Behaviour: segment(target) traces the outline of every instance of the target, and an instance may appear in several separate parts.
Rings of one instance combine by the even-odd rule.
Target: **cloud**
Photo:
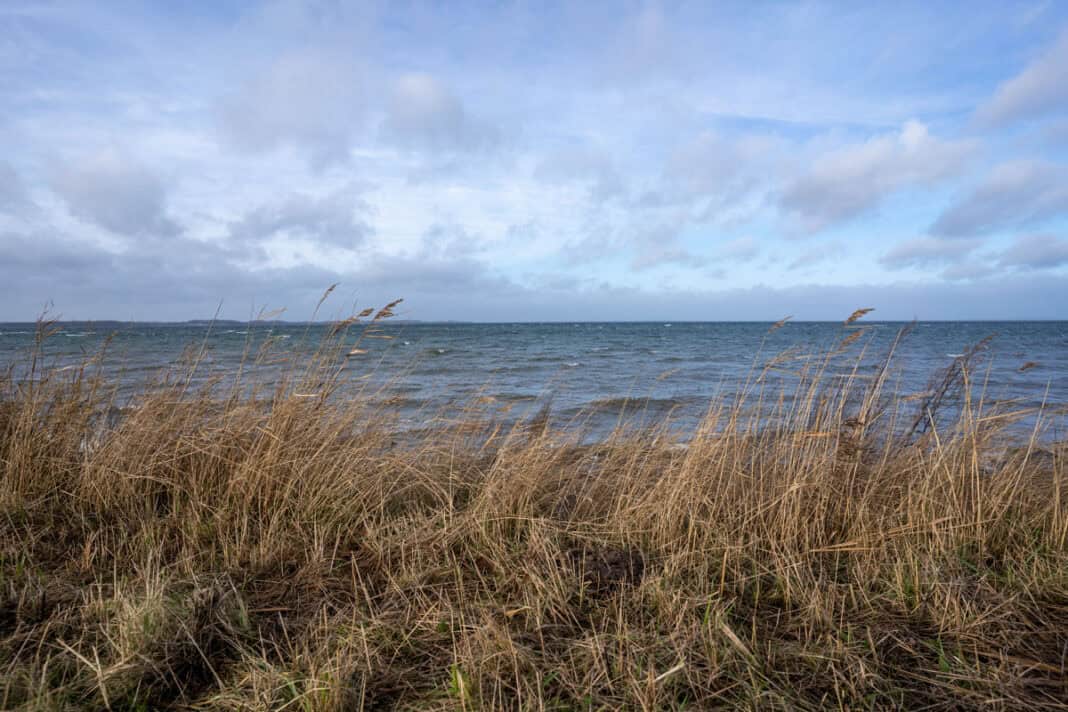
[[[284,53],[221,101],[219,117],[222,134],[229,144],[240,150],[251,152],[271,151],[280,147],[295,147],[308,152],[314,163],[321,165],[347,160],[354,135],[364,122],[365,108],[362,76],[354,60],[342,53],[323,50],[306,49]]]
[[[942,239],[935,237],[922,237],[902,242],[879,259],[880,263],[889,269],[919,268],[944,265],[945,269],[939,274],[942,278],[950,281],[984,279],[1007,269],[1032,270],[1052,269],[1068,264],[1068,241],[1049,235],[1030,235],[1019,237],[1006,249],[995,255],[979,256],[978,260],[972,255],[984,242],[980,239]],[[996,257],[993,263],[989,257]]]
[[[624,17],[617,32],[608,45],[605,65],[608,78],[620,83],[640,82],[668,74],[667,68],[676,64],[676,51],[672,43],[673,35],[667,16],[656,3],[647,3],[637,14]]]
[[[960,261],[968,256],[982,244],[982,240],[948,240],[931,237],[920,237],[901,242],[878,259],[879,263],[891,270],[898,270],[913,267],[922,267]]]
[[[625,211],[618,220],[625,243],[638,248],[639,253],[632,265],[637,270],[668,263],[692,267],[705,266],[714,252],[706,246],[699,248],[706,254],[696,254],[677,245],[680,235],[687,231],[738,226],[755,215],[754,201],[762,200],[759,188],[767,173],[773,173],[781,140],[760,134],[745,134],[729,137],[710,131],[703,131],[670,151],[662,173],[620,205]],[[753,245],[747,237],[723,247],[718,256],[741,262],[752,257]]]
[[[1000,254],[998,261],[998,266],[1032,270],[1056,268],[1068,264],[1068,239],[1059,238],[1049,235],[1029,235],[1018,237],[1010,247]]]
[[[724,243],[717,252],[718,256],[721,258],[738,262],[746,262],[751,261],[760,255],[760,250],[759,242],[753,236],[744,236]]]
[[[173,237],[181,232],[179,225],[167,214],[166,192],[162,181],[151,171],[134,159],[113,151],[106,151],[64,163],[54,169],[50,185],[65,203],[72,216],[126,238],[162,238]]]
[[[824,295],[854,296],[833,286],[871,281],[1061,277],[1061,273],[1025,267],[1008,243],[1015,235],[1066,234],[1065,112],[1055,93],[1004,112],[980,136],[994,162],[967,176],[977,144],[975,108],[1030,61],[1050,75],[1040,51],[1062,52],[1049,41],[1068,15],[1056,2],[1029,26],[1015,26],[1008,10],[994,23],[968,23],[969,10],[942,13],[884,8],[861,14],[701,4],[570,5],[547,10],[510,2],[457,11],[452,6],[275,0],[219,13],[107,10],[102,3],[34,9],[0,51],[15,71],[0,73],[0,192],[0,231],[25,231],[5,257],[11,265],[0,279],[7,295],[26,285],[27,304],[53,294],[98,317],[153,303],[161,318],[199,316],[221,296],[243,308],[255,296],[291,304],[337,280],[364,295],[403,296],[421,318],[454,317],[453,308],[483,318],[571,318],[576,307],[519,286],[545,284],[576,299],[590,318],[630,316],[639,296],[649,317],[670,309],[683,286],[707,284],[714,268],[729,273],[717,284],[755,287],[723,296],[700,294],[708,305],[748,299],[759,312],[759,281],[776,287],[823,279]],[[988,168],[1029,155],[1042,157],[1014,184]],[[797,243],[779,236],[843,225],[850,227]],[[367,181],[374,190],[341,188],[350,181]],[[155,295],[160,288],[174,291],[173,304]],[[842,46],[861,60],[842,63]],[[769,307],[769,318],[794,310]]]
[[[60,281],[64,284],[77,284],[110,266],[112,258],[111,254],[68,239],[57,239],[53,233],[36,231],[27,233],[9,232],[0,234],[0,262],[5,270],[9,271],[7,284],[14,286],[32,283],[48,284]],[[42,303],[51,295],[37,294],[37,301]]]
[[[1000,85],[991,100],[978,109],[978,118],[986,124],[996,126],[1019,120],[1026,120],[1056,112],[1068,108],[1068,82],[1065,77],[1068,60],[1068,28],[1065,28],[1052,47],[1039,56],[1018,75]]]
[[[780,198],[780,206],[785,212],[797,215],[811,232],[852,219],[874,208],[888,195],[908,187],[932,184],[958,173],[974,150],[973,144],[967,141],[942,140],[931,136],[925,125],[917,121],[907,121],[899,132],[877,136],[863,143],[851,145],[831,152],[817,159],[811,169],[787,186]]]
[[[461,102],[441,81],[429,74],[412,73],[403,75],[396,81],[388,104],[387,115],[382,125],[382,134],[403,148],[434,153],[461,153],[488,149],[498,144],[500,136],[496,128],[469,115]]]
[[[0,213],[5,213],[11,215],[18,213],[27,208],[31,203],[25,188],[17,173],[7,162],[0,160]]]
[[[1041,133],[1041,139],[1044,144],[1049,147],[1055,149],[1063,147],[1068,147],[1068,118],[1060,120],[1051,121],[1044,127]]]
[[[771,169],[784,145],[782,140],[773,136],[757,134],[744,134],[739,136],[727,137],[712,131],[703,131],[686,143],[678,147],[669,158],[666,174],[669,183],[674,189],[694,195],[716,196],[724,200],[736,199]]]
[[[682,248],[668,245],[663,247],[651,247],[640,250],[631,263],[631,268],[636,271],[641,271],[667,265],[675,265],[683,267],[696,268],[704,266],[708,263],[707,259]]]
[[[1024,312],[1035,318],[1060,318],[1061,305],[1068,302],[1068,283],[1061,275],[1000,273],[995,278],[949,283],[906,281],[885,285],[847,285],[805,284],[786,288],[766,285],[721,290],[652,290],[562,282],[553,290],[525,288],[491,272],[485,263],[467,256],[452,258],[418,249],[404,255],[372,256],[357,270],[326,269],[307,266],[251,270],[237,268],[214,252],[189,249],[188,244],[164,253],[114,254],[43,234],[0,235],[0,282],[8,286],[10,298],[1,306],[6,319],[36,314],[49,298],[65,318],[181,319],[210,317],[224,297],[223,318],[246,318],[262,306],[287,307],[286,318],[308,318],[326,285],[341,282],[338,294],[319,315],[328,317],[350,306],[346,295],[359,296],[359,304],[370,305],[405,296],[406,315],[418,319],[514,320],[517,314],[528,320],[674,319],[775,319],[788,312],[800,319],[842,319],[854,305],[874,306],[884,319],[1018,318]]]
[[[1014,161],[999,165],[970,193],[942,213],[931,227],[932,233],[952,237],[970,236],[993,232],[1000,229],[1027,226],[1068,213],[1068,173],[1061,167],[1053,163],[1037,161]]]
[[[591,251],[590,258],[595,260],[607,254],[620,254],[627,250],[632,256],[629,264],[631,271],[640,272],[663,266],[672,265],[689,268],[704,267],[709,261],[707,257],[696,254],[682,245],[680,239],[685,220],[676,215],[628,215],[625,223],[617,229],[601,233],[595,231],[590,234],[582,247]]]
[[[420,245],[420,256],[434,258],[455,258],[461,256],[469,256],[477,252],[482,245],[482,240],[477,236],[472,234],[461,225],[452,223],[448,224],[435,223],[424,232]],[[534,234],[533,227],[529,226],[510,226],[508,233],[514,235],[525,234],[529,237]]]
[[[841,253],[843,249],[841,245],[837,243],[832,243],[827,245],[815,247],[804,251],[789,263],[788,268],[791,270],[798,270],[804,268],[809,268],[815,265],[828,260],[836,253]]]
[[[240,245],[257,245],[275,238],[299,239],[346,248],[354,248],[364,243],[373,232],[372,226],[363,218],[370,213],[370,207],[355,189],[345,189],[318,197],[304,194],[292,194],[282,200],[266,204],[251,211],[230,226],[230,238]]]
[[[493,276],[486,265],[480,261],[465,257],[426,260],[416,255],[383,255],[371,262],[362,269],[345,275],[349,283],[359,286],[375,288],[380,293],[389,288],[407,300],[418,299],[440,295],[452,295],[465,292],[472,297],[479,294],[483,298],[488,298],[495,293],[501,296],[512,288],[510,280]],[[449,318],[459,319],[468,318],[466,314],[457,314]],[[426,308],[431,308],[429,302],[423,302]]]
[[[435,313],[444,318],[464,318],[464,314],[440,308],[442,298],[459,309],[476,309],[512,294],[519,288],[507,279],[494,275],[487,264],[467,254],[451,254],[428,242],[409,252],[389,255],[367,249],[357,267],[325,267],[307,264],[250,268],[234,263],[234,253],[180,237],[171,243],[152,243],[118,254],[50,233],[0,234],[0,283],[10,287],[12,298],[0,307],[4,314],[24,319],[37,314],[47,301],[54,301],[58,312],[69,318],[165,320],[211,317],[221,300],[225,300],[224,318],[246,318],[260,306],[287,307],[287,319],[309,318],[319,296],[329,284],[340,283],[339,295],[357,295],[363,304],[377,304],[402,296],[419,307],[419,319]],[[319,317],[331,314],[325,308]]]
[[[586,147],[575,147],[550,153],[539,160],[532,174],[535,179],[546,183],[558,185],[573,183],[583,183],[588,186],[589,197],[598,203],[626,195],[627,188],[620,173],[615,164],[608,155],[595,149]]]
[[[941,272],[940,276],[944,279],[950,281],[955,281],[978,280],[986,278],[997,273],[996,269],[988,263],[977,260],[968,260],[957,264],[951,265]]]

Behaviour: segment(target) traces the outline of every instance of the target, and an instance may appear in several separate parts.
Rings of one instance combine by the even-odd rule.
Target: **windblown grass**
[[[853,343],[837,344],[799,376],[798,399],[764,389],[763,376],[789,362],[775,358],[755,370],[744,398],[711,404],[705,421],[682,444],[665,429],[619,429],[595,446],[543,419],[508,426],[485,416],[477,404],[400,438],[390,415],[349,381],[344,359],[359,321],[343,322],[312,359],[267,393],[246,388],[236,376],[224,391],[190,385],[203,348],[144,390],[120,418],[107,420],[117,385],[100,375],[101,354],[81,369],[58,372],[39,360],[0,382],[0,708],[21,710],[498,709],[1062,709],[1068,707],[1068,504],[1064,451],[1031,438],[1009,449],[1001,436],[1020,413],[994,412],[968,397],[969,364],[962,360],[923,400],[907,401],[887,392],[888,369],[831,382],[827,368]],[[953,391],[962,396],[951,417],[935,417]],[[249,372],[270,354],[250,355]]]

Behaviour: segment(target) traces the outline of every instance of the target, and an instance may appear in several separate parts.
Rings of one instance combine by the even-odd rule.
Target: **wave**
[[[386,385],[385,391],[392,395],[406,393],[417,393],[423,391],[424,389],[423,385],[416,383],[401,381],[396,382],[392,382]]]
[[[392,407],[412,410],[425,408],[431,404],[431,399],[396,395],[390,395],[376,400],[377,405],[385,407]]]
[[[589,408],[600,411],[631,411],[650,410],[663,412],[678,408],[686,404],[687,399],[666,397],[654,398],[636,398],[612,397],[593,400],[588,403]]]
[[[494,393],[490,396],[498,401],[511,402],[520,402],[537,400],[539,396],[532,394],[509,392],[502,392],[498,393]]]
[[[543,372],[541,365],[519,364],[514,365],[496,366],[488,369],[488,373],[499,374],[522,374]]]

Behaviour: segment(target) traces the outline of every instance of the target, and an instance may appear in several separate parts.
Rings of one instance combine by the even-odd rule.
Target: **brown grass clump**
[[[951,384],[935,379],[938,400],[924,399],[926,427],[913,422],[915,403],[886,393],[886,368],[865,382],[857,374],[832,388],[823,374],[839,345],[799,376],[796,400],[765,392],[756,378],[745,399],[716,404],[684,444],[663,429],[618,431],[595,446],[546,422],[505,426],[470,410],[399,438],[388,413],[346,381],[346,334],[356,319],[339,328],[313,361],[267,393],[235,383],[224,392],[195,388],[181,369],[149,385],[120,418],[107,420],[115,389],[91,362],[82,370],[58,372],[34,363],[34,377],[0,379],[0,708],[17,710],[684,709],[1062,709],[1068,706],[1068,505],[1064,451],[1033,439],[1011,449],[1002,443],[1003,428],[1021,413],[993,413],[964,396],[952,419],[934,417]],[[968,379],[968,363],[958,363],[953,378]]]

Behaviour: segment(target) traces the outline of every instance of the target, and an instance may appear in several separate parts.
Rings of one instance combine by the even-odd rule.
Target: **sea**
[[[882,372],[890,354],[884,391],[921,407],[953,364],[968,355],[971,396],[989,411],[1039,410],[1043,439],[1065,440],[1064,406],[1068,403],[1068,321],[824,322],[789,321],[776,328],[767,322],[454,323],[388,322],[350,327],[338,357],[341,385],[334,397],[361,393],[396,408],[401,423],[413,426],[481,403],[484,412],[513,422],[540,414],[559,424],[580,424],[595,438],[624,420],[646,425],[668,422],[680,433],[693,428],[712,406],[761,391],[765,402],[794,397],[813,369],[822,369],[825,388],[849,381],[855,390]],[[134,403],[144,389],[189,352],[200,358],[194,385],[217,381],[220,389],[239,369],[245,383],[270,388],[286,370],[307,363],[334,325],[327,323],[250,322],[172,323],[65,322],[53,325],[47,338],[39,341],[35,323],[0,323],[0,370],[16,382],[30,378],[28,356],[36,349],[52,369],[69,369],[105,351],[96,364],[120,384],[119,407]],[[1037,420],[1025,417],[1016,427],[1024,437]],[[261,350],[272,355],[253,364]]]

